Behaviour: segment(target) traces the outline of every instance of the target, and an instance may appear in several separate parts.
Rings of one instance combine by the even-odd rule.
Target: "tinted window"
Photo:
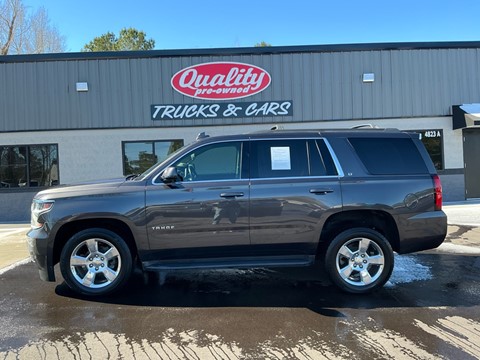
[[[4,146],[0,147],[0,188],[39,187],[57,185],[59,182],[58,159],[58,145],[30,145],[26,146]]]
[[[313,176],[330,176],[337,175],[337,171],[330,153],[324,141],[322,140],[308,140],[309,157],[310,167],[310,174]]]
[[[412,140],[407,138],[350,138],[349,140],[356,152],[367,169],[369,173],[376,175],[409,174],[422,174],[429,173],[421,156]]]
[[[184,181],[226,180],[229,179],[240,179],[242,172],[242,142],[227,142],[225,143],[212,144],[194,150],[175,163],[177,171]]]
[[[304,140],[263,140],[261,141],[251,141],[251,147],[253,155],[251,173],[252,171],[252,178],[296,177],[309,176],[309,164],[307,148],[307,142]]]

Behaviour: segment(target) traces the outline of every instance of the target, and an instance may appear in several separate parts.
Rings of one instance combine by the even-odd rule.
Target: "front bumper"
[[[42,228],[30,230],[27,234],[28,238],[27,242],[30,255],[32,259],[36,264],[38,269],[41,280],[46,281],[55,281],[54,268],[52,258],[53,252],[50,246],[49,247],[48,235]]]

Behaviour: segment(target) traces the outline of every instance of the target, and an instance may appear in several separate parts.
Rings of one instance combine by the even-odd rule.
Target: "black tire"
[[[63,247],[60,258],[60,265],[62,276],[69,287],[76,292],[82,294],[90,296],[101,296],[106,295],[118,290],[126,284],[132,272],[132,254],[126,242],[117,234],[111,231],[100,228],[94,228],[81,231],[71,237]]]
[[[366,228],[354,228],[345,231],[336,236],[330,244],[326,252],[325,261],[326,270],[332,282],[342,290],[351,293],[361,294],[370,292],[381,287],[387,282],[391,275],[394,264],[394,254],[391,246],[387,239],[381,234],[374,230]]]

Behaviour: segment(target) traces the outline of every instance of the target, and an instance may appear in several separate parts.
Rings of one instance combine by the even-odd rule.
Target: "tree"
[[[51,24],[46,10],[42,7],[32,14],[29,14],[22,0],[5,0],[0,2],[0,55],[39,53],[64,52],[66,47],[65,42],[65,37],[61,35],[57,28]]]
[[[255,43],[255,47],[269,47],[273,46],[271,44],[264,41],[261,42],[256,44]]]
[[[133,28],[124,28],[120,31],[118,39],[113,32],[108,32],[98,37],[96,37],[82,48],[82,52],[112,51],[122,51],[145,50],[152,50],[155,45],[155,41],[152,39],[147,39],[146,33]]]

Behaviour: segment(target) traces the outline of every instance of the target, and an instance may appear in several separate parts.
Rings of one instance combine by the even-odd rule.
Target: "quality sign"
[[[212,100],[229,100],[247,97],[259,93],[267,88],[271,82],[271,77],[269,73],[262,68],[249,64],[233,62],[211,62],[209,63],[204,63],[185,68],[176,73],[171,80],[172,87],[181,94],[197,99]]]

